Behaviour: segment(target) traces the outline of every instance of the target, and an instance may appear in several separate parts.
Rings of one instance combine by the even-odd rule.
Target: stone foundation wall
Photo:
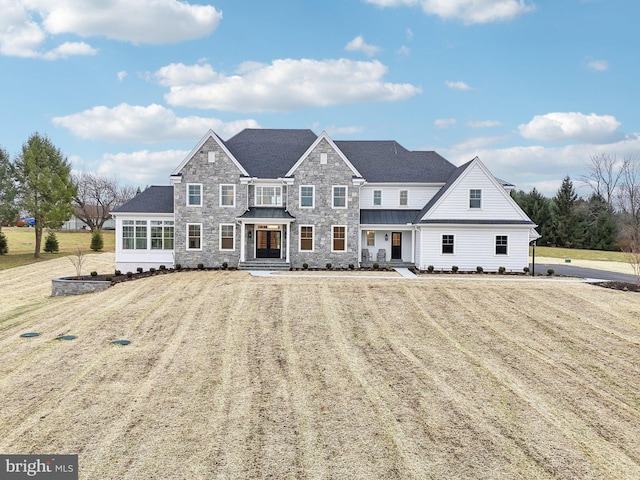
[[[52,279],[52,296],[60,296],[77,295],[95,292],[105,290],[111,285],[110,281],[77,280],[69,277]]]

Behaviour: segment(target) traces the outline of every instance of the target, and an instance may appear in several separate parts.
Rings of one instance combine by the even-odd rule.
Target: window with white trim
[[[150,229],[151,247],[152,250],[172,250],[174,247],[174,221],[156,221],[152,220]]]
[[[314,186],[302,185],[300,187],[300,208],[314,208]]]
[[[306,226],[302,225],[299,228],[299,237],[300,241],[299,248],[300,251],[308,251],[312,252],[314,249],[314,227],[309,225]]]
[[[337,252],[341,252],[346,251],[346,226],[332,226],[332,251]]]
[[[454,235],[442,235],[442,254],[453,254],[454,252]]]
[[[135,220],[135,250],[147,250],[147,220]]]
[[[235,234],[235,224],[220,224],[220,250],[234,250],[235,248],[234,244]]]
[[[333,208],[347,208],[347,186],[333,186],[333,205],[332,203]]]
[[[408,204],[408,190],[400,190],[399,195],[399,205],[402,206],[407,206]]]
[[[374,190],[373,193],[373,205],[376,206],[381,206],[382,204],[382,190]]]
[[[202,206],[202,184],[187,184],[187,206]]]
[[[508,236],[504,235],[496,235],[495,240],[495,254],[498,255],[507,255],[508,253]]]
[[[131,220],[122,220],[122,249],[135,249],[135,221]]]
[[[224,206],[233,207],[235,206],[235,185],[231,184],[220,184],[220,206]]]
[[[187,241],[186,250],[202,250],[202,224],[186,224],[187,232]]]
[[[474,209],[479,209],[481,208],[482,190],[480,189],[470,189],[469,194],[469,208]]]
[[[255,206],[282,206],[282,186],[262,186],[256,185],[255,190]]]
[[[366,244],[368,247],[372,247],[375,246],[375,231],[366,231]]]

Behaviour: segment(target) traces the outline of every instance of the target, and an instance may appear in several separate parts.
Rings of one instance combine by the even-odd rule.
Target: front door
[[[392,232],[391,255],[391,260],[402,260],[402,232]]]
[[[257,230],[256,237],[256,258],[281,258],[281,231],[269,230]]]

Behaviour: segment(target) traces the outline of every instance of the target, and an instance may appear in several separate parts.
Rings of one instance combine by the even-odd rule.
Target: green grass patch
[[[34,258],[35,242],[35,229],[26,227],[3,227],[2,231],[6,236],[8,243],[9,251],[8,255],[0,255],[0,270],[16,267],[67,256],[76,253],[79,247],[90,254],[91,231],[69,231],[65,230],[55,231],[59,244],[59,252],[54,254],[41,252],[38,259]],[[115,231],[106,229],[103,233],[104,244],[101,252],[115,252]],[[44,241],[46,237],[46,230],[43,234],[42,250],[44,247]]]
[[[601,261],[611,261],[627,263],[628,261],[628,257],[624,252],[574,249],[536,246],[536,257],[544,257],[564,259],[575,259]],[[532,255],[532,248],[530,247],[529,255]]]

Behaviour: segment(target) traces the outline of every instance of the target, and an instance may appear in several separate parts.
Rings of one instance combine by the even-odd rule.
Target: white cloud
[[[380,101],[391,101],[407,99],[421,92],[421,88],[410,84],[389,83],[382,80],[388,68],[378,61],[358,62],[345,59],[332,60],[292,59],[278,59],[267,65],[250,61],[239,66],[237,74],[231,76],[215,72],[210,65],[193,65],[173,64],[162,68],[155,73],[155,78],[163,85],[170,87],[170,92],[164,96],[169,104],[199,108],[244,112],[283,111],[312,107]]]
[[[426,14],[433,15],[449,20],[459,20],[466,24],[486,23],[511,20],[520,15],[534,10],[535,6],[525,0],[365,0],[369,3],[383,7],[420,6]]]
[[[148,150],[144,150],[128,153],[104,154],[97,164],[96,172],[100,174],[126,179],[128,182],[141,185],[156,184],[168,184],[169,176],[172,171],[185,157],[190,151],[176,150],[170,150],[153,152]]]
[[[97,51],[84,42],[67,42],[49,51],[43,51],[43,45],[49,38],[63,34],[71,34],[83,37],[100,36],[133,43],[168,44],[201,37],[213,33],[223,15],[212,6],[204,5],[194,5],[178,0],[111,0],[107,2],[90,2],[82,0],[0,0],[0,54],[12,56],[51,59],[64,58],[71,55],[93,55]]]
[[[608,70],[609,66],[608,61],[604,60],[599,60],[591,58],[585,58],[585,64],[587,68],[593,71],[600,72]]]
[[[345,50],[350,51],[360,51],[371,57],[377,53],[380,49],[376,45],[367,44],[362,36],[357,36],[352,40],[345,46]]]
[[[577,112],[553,112],[543,115],[535,116],[529,123],[520,125],[518,129],[522,137],[529,139],[544,141],[558,141],[575,140],[587,142],[600,142],[610,138],[621,124],[612,115],[597,115],[593,113],[587,115]]]
[[[457,121],[455,118],[450,118],[446,119],[437,119],[433,122],[435,127],[440,129],[444,129],[452,127],[456,125]]]
[[[445,81],[445,83],[450,89],[462,91],[468,91],[473,90],[469,85],[464,82],[460,81]]]
[[[466,122],[466,125],[472,128],[489,128],[498,126],[502,126],[502,122],[493,120],[487,120],[485,121],[470,121]]]
[[[120,71],[116,73],[118,74],[117,75],[118,81],[122,82],[128,75],[128,72],[124,71]]]
[[[402,45],[397,51],[398,54],[409,56],[411,52],[410,48],[405,45]]]
[[[160,105],[154,104],[147,106],[134,106],[124,103],[114,107],[98,106],[81,112],[66,116],[52,118],[53,125],[67,128],[76,136],[87,139],[95,139],[116,142],[126,141],[152,143],[175,140],[189,140],[200,137],[211,128],[224,137],[229,137],[245,128],[258,128],[259,124],[254,120],[250,119],[231,122],[224,122],[218,119],[193,116],[185,117],[179,117],[171,110]]]

